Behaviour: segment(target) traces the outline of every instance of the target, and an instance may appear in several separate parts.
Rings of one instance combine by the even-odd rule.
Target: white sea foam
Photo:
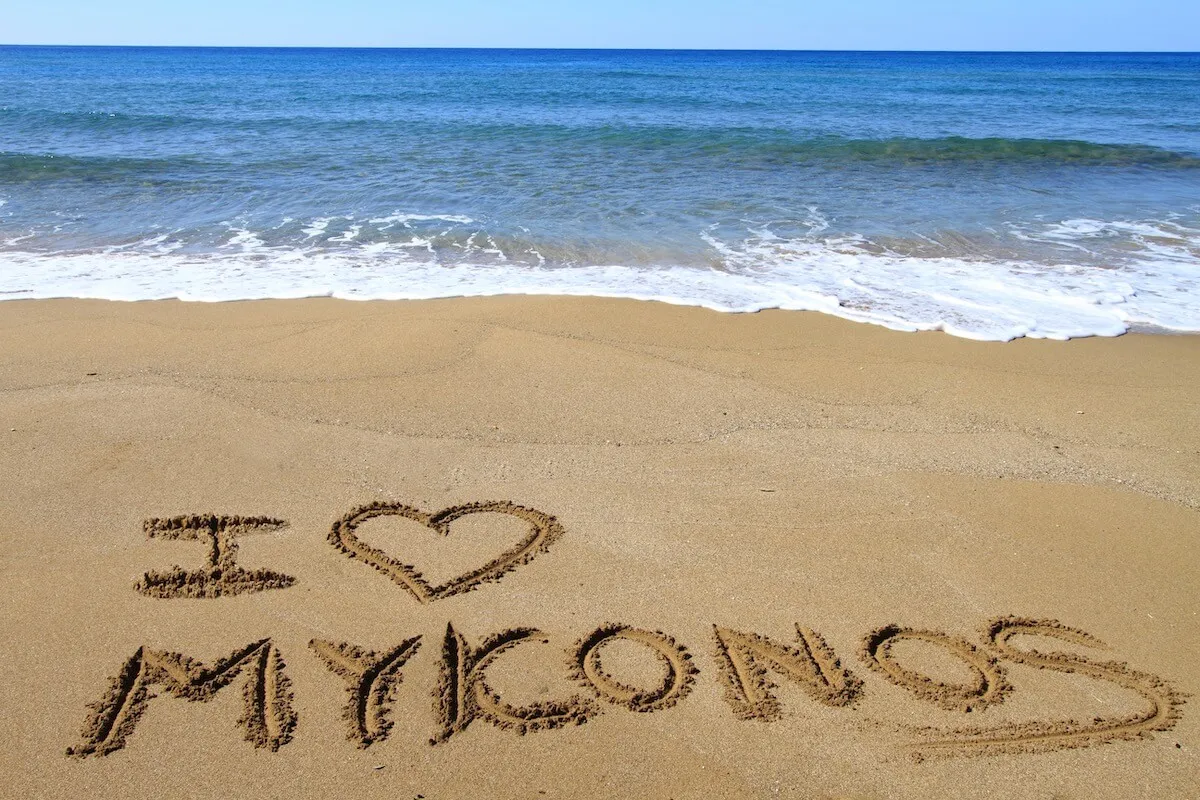
[[[12,246],[22,241],[35,238],[36,233],[30,233],[8,238],[3,240],[0,244],[7,247]]]
[[[1022,336],[1053,338],[1120,334],[1134,325],[1200,332],[1200,231],[1172,223],[1071,220],[1024,233],[1031,240],[1084,248],[1106,236],[1119,236],[1133,248],[1121,263],[1106,267],[1007,260],[988,261],[884,254],[860,237],[781,236],[762,226],[735,241],[722,240],[713,230],[702,233],[720,267],[704,268],[673,265],[548,265],[535,247],[525,251],[536,257],[507,260],[494,238],[483,232],[466,238],[450,263],[429,234],[414,232],[406,241],[356,243],[359,226],[350,226],[334,248],[268,246],[255,232],[230,225],[231,238],[214,253],[198,254],[181,251],[168,234],[111,252],[47,253],[0,250],[0,297],[85,297],[130,300],[165,298],[210,301],[274,297],[329,296],[352,299],[410,299],[507,294],[582,295],[647,299],[742,313],[770,308],[812,310],[901,330],[938,330],[973,339],[1006,340]],[[466,217],[396,215],[370,222],[403,225],[416,221],[470,224]],[[333,218],[315,220],[304,230],[323,232]]]
[[[412,222],[435,221],[448,222],[458,224],[470,224],[476,221],[471,218],[460,215],[436,215],[403,213],[397,212],[391,215],[369,219],[368,222],[374,225],[383,225],[382,231],[399,224],[406,226]]]
[[[228,248],[236,247],[240,248],[243,253],[249,253],[263,248],[267,245],[258,235],[257,233],[249,229],[230,226],[229,230],[233,234],[223,247]]]
[[[352,225],[342,233],[336,236],[330,237],[327,241],[332,243],[337,242],[349,242],[357,238],[362,229],[362,225]]]
[[[333,220],[333,217],[321,217],[313,220],[305,227],[301,230],[307,238],[314,238],[322,234]]]

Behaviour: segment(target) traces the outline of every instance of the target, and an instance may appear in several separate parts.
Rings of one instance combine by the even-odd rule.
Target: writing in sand
[[[906,749],[915,758],[1045,752],[1122,740],[1141,740],[1175,726],[1185,698],[1165,680],[1117,661],[1017,645],[1017,637],[1051,639],[1085,647],[1104,647],[1094,636],[1056,620],[1005,616],[987,620],[975,641],[946,632],[886,623],[864,634],[856,659],[872,674],[943,710],[978,713],[1003,703],[1015,691],[1006,666],[1017,664],[1105,681],[1140,697],[1139,710],[1126,715],[943,728],[909,728]],[[659,713],[686,700],[701,669],[688,646],[665,633],[610,621],[587,631],[565,649],[562,672],[578,686],[576,693],[555,700],[511,705],[488,682],[489,669],[502,653],[536,644],[551,645],[553,640],[532,626],[466,633],[448,624],[440,647],[437,685],[432,690],[434,726],[429,744],[444,743],[478,721],[520,734],[583,724],[605,712]],[[399,503],[379,501],[353,509],[333,524],[328,542],[348,557],[380,571],[422,605],[474,590],[535,559],[565,534],[556,517],[509,501],[469,503],[430,512]],[[102,698],[90,705],[80,742],[66,750],[72,757],[105,756],[126,746],[152,698],[162,695],[205,702],[236,681],[242,683],[243,711],[236,724],[253,747],[275,751],[292,741],[298,718],[284,655],[270,637],[250,643],[208,663],[182,653],[141,647],[126,658]],[[813,702],[852,713],[869,686],[838,657],[819,632],[797,623],[792,638],[770,637],[745,629],[713,624],[707,646],[710,664],[730,713],[737,719],[765,724],[781,719],[780,680],[799,686]],[[204,598],[288,589],[297,579],[270,569],[244,569],[236,562],[239,537],[287,527],[282,519],[206,514],[145,521],[149,538],[194,541],[207,545],[207,561],[197,568],[146,572],[134,589],[155,599]],[[528,526],[518,543],[481,566],[437,585],[430,583],[416,567],[362,541],[357,532],[362,523],[381,517],[403,517],[446,537],[457,519],[487,513],[512,516]],[[388,739],[404,667],[423,646],[421,635],[372,646],[315,638],[307,646],[344,688],[346,737],[362,749]],[[937,648],[963,665],[969,680],[944,683],[903,662],[900,643],[907,641]],[[604,662],[614,646],[637,649],[659,664],[658,677],[636,685],[616,677]]]

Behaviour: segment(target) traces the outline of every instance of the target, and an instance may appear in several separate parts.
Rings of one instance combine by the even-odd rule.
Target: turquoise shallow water
[[[905,329],[938,327],[979,338],[1113,334],[1137,324],[1200,330],[1200,56],[1184,54],[978,54],[584,51],[187,49],[5,47],[0,59],[0,296],[188,297],[197,299],[324,294],[352,297],[417,297],[522,291],[654,297],[723,309],[810,308]]]

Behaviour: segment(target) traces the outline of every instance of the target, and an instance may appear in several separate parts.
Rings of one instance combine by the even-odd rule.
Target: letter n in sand
[[[843,666],[822,637],[815,631],[796,625],[798,645],[791,646],[754,633],[745,633],[714,625],[715,654],[722,682],[725,687],[725,698],[738,718],[771,721],[781,718],[781,706],[773,691],[777,687],[769,678],[768,669],[796,683],[814,699],[828,706],[850,706],[861,694],[862,682]]]

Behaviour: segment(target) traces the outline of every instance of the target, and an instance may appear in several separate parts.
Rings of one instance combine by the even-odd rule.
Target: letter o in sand
[[[649,712],[671,707],[689,693],[697,671],[687,650],[665,634],[618,624],[608,624],[598,628],[578,642],[570,651],[570,664],[574,678],[602,699],[638,712]],[[603,668],[601,654],[604,646],[618,640],[630,641],[650,648],[664,667],[662,682],[650,688],[642,688],[628,685],[616,679]]]
[[[963,638],[939,632],[905,628],[895,625],[888,625],[867,634],[859,656],[871,669],[884,675],[890,682],[910,690],[919,697],[947,709],[968,712],[1002,702],[1010,688],[1003,669],[996,659]],[[893,644],[906,640],[922,641],[940,647],[963,662],[973,673],[972,680],[963,684],[950,684],[939,682],[919,672],[901,667],[892,651]]]

